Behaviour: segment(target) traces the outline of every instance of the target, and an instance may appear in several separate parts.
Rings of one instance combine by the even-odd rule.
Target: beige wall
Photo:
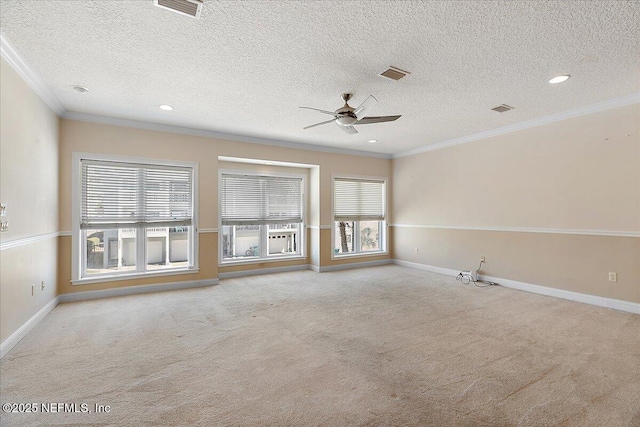
[[[17,246],[4,248],[0,254],[0,341],[4,341],[29,319],[56,296],[57,239],[55,235],[36,241],[29,242],[22,239],[58,232],[58,118],[39,98],[6,61],[2,58],[0,74],[0,201],[7,205],[9,231],[0,234],[0,240],[4,245],[8,242],[21,243]],[[34,295],[30,294],[32,285],[36,285]],[[45,289],[41,290],[41,281],[45,281]]]
[[[319,230],[320,222],[320,170],[318,166],[315,166],[310,169],[310,196],[309,200],[310,206],[310,215],[308,220],[311,227],[309,230],[309,248],[308,252],[310,259],[310,264],[315,267],[320,267],[320,228]]]
[[[305,265],[309,264],[309,258],[302,258],[304,259],[292,260],[280,261],[275,263],[273,262],[262,262],[238,265],[227,265],[219,267],[219,273],[228,273],[242,271],[249,271],[257,269],[267,269],[277,267],[288,267],[301,265]]]
[[[487,256],[487,264],[483,269],[487,275],[640,303],[640,237],[593,236],[580,234],[594,232],[640,232],[640,104],[635,104],[482,140],[393,160],[393,179],[392,212],[395,223],[404,227],[393,227],[393,258],[458,270],[477,268],[480,256]],[[465,230],[456,228],[534,229],[540,231],[566,230],[576,234]],[[618,281],[614,283],[608,281],[608,272],[618,272]]]
[[[333,174],[373,175],[390,177],[391,161],[386,159],[310,151],[213,139],[209,138],[69,120],[62,120],[60,134],[61,147],[60,164],[60,228],[64,231],[71,231],[71,214],[72,210],[71,189],[72,152],[83,152],[186,161],[199,163],[199,199],[198,220],[200,228],[218,229],[218,169],[239,167],[263,170],[278,169],[272,167],[231,164],[217,160],[221,156],[309,164],[317,166],[309,170],[309,223],[315,225],[331,225],[331,178]],[[199,254],[200,273],[181,276],[169,276],[82,285],[71,285],[71,237],[61,237],[58,285],[61,293],[154,283],[217,278],[219,270],[217,260],[217,233],[200,233]],[[320,239],[312,230],[309,235],[308,257],[302,263],[317,262],[322,266],[379,259],[379,257],[360,257],[347,260],[330,260],[330,239]],[[291,265],[290,261],[227,267],[220,267],[221,273],[242,269],[267,268]]]

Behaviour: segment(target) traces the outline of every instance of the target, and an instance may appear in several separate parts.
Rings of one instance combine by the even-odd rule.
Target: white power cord
[[[481,288],[488,287],[494,285],[498,285],[497,283],[488,281],[481,280],[477,279],[478,274],[484,261],[481,260],[478,269],[474,273],[474,274],[470,271],[461,271],[455,279],[466,285],[473,282],[475,286]],[[480,285],[477,283],[482,283],[485,285]]]

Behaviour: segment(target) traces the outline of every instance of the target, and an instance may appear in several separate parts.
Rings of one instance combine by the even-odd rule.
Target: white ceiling
[[[1,0],[0,25],[6,38],[69,111],[114,117],[292,142],[392,154],[628,95],[640,91],[640,1],[468,1],[406,2],[384,1],[205,1],[200,20],[182,16],[153,6],[153,0],[125,1],[47,1]],[[395,122],[360,126],[358,135],[347,135],[333,124],[305,130],[301,128],[329,117],[296,107],[309,106],[330,110],[341,107],[340,93],[354,92],[353,107],[372,94],[380,101],[371,115],[403,115]],[[413,73],[397,83],[377,76],[389,64]],[[559,74],[572,74],[568,82],[550,86],[548,79]],[[504,102],[516,110],[501,114],[489,110]],[[72,89],[73,84],[90,87],[91,93],[82,95]],[[176,110],[167,113],[158,109],[158,104],[171,104]]]

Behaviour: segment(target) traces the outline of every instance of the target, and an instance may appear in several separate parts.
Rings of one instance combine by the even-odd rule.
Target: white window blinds
[[[192,225],[193,213],[193,168],[187,167],[126,163],[106,161],[82,160],[81,229],[126,228],[148,225],[160,227]]]
[[[278,177],[234,174],[222,174],[221,184],[221,217],[222,225],[264,224],[275,223],[302,223],[302,199],[301,178]]]
[[[334,221],[384,220],[385,216],[385,182],[381,180],[373,180],[346,178],[334,178]]]

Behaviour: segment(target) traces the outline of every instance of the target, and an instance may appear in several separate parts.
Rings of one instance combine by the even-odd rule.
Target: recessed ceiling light
[[[90,91],[89,90],[89,89],[83,86],[73,86],[73,90],[74,89],[79,92],[79,93],[84,94]]]
[[[565,81],[569,79],[570,77],[570,75],[559,75],[561,76],[557,76],[549,80],[549,83],[554,84],[560,83]]]
[[[160,104],[159,108],[166,111],[169,111],[173,110],[173,107],[169,105],[163,105],[165,104],[161,105]]]
[[[375,143],[378,141],[374,139],[367,141],[370,143]]]

